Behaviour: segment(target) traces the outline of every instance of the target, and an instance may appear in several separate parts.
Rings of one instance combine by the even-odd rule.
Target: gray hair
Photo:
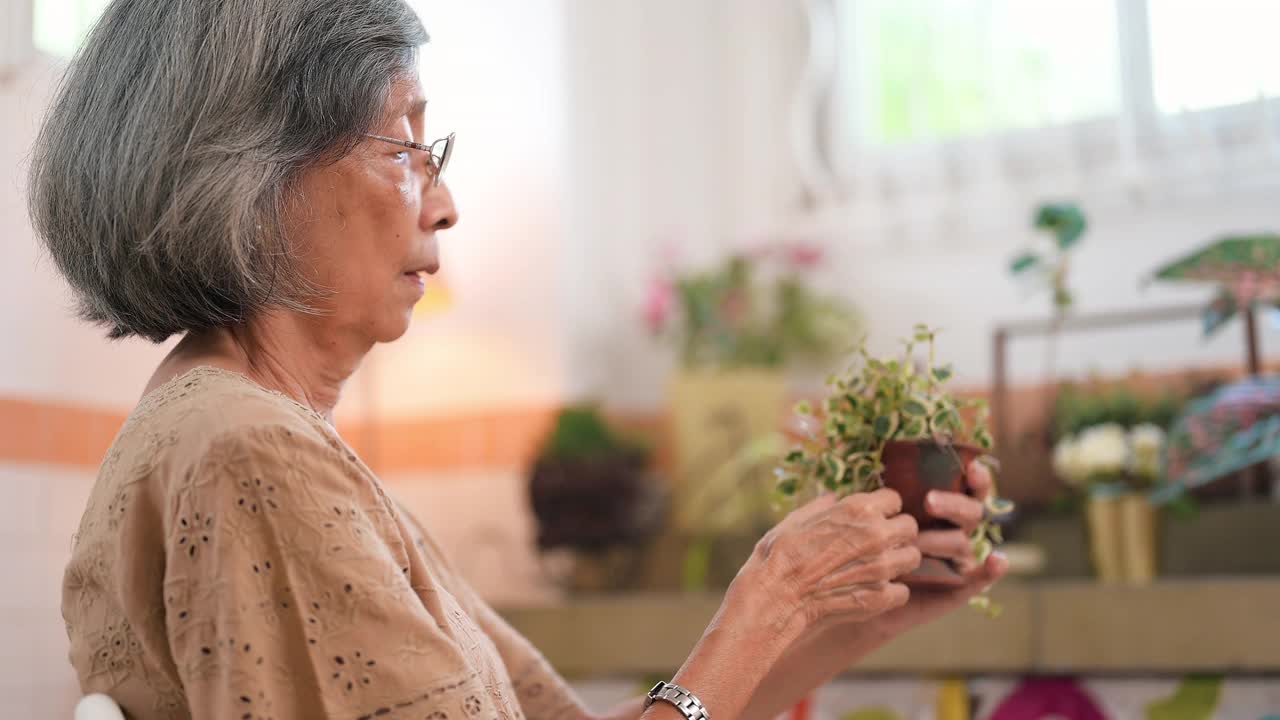
[[[289,205],[292,181],[306,168],[338,160],[384,117],[391,84],[411,71],[427,35],[414,12],[399,0],[113,0],[66,72],[34,147],[29,178],[29,210],[37,233],[77,294],[81,317],[107,327],[110,338],[140,336],[158,342],[176,334],[241,322],[269,306],[305,310],[317,290],[293,260],[298,254],[285,231],[284,209]]]

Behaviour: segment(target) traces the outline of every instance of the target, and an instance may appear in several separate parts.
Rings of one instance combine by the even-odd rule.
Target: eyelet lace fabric
[[[534,648],[488,607],[456,573],[423,528],[392,501],[377,479],[318,414],[233,372],[199,367],[147,395],[123,427],[102,466],[79,529],[63,588],[63,613],[71,643],[70,657],[85,691],[110,694],[133,720],[204,718],[255,720],[298,718],[405,718],[439,720],[575,718],[584,714],[574,694]]]

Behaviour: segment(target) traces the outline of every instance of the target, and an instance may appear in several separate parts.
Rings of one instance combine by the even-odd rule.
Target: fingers
[[[886,531],[882,547],[895,547],[905,545],[914,545],[918,539],[919,530],[917,521],[910,515],[900,514],[885,521]]]
[[[979,586],[980,590],[984,590],[1000,580],[1006,575],[1009,569],[1009,562],[1007,558],[1002,552],[996,551],[990,555],[980,569],[976,582]]]
[[[869,493],[862,493],[851,495],[842,501],[852,508],[869,510],[881,517],[893,517],[902,512],[902,498],[896,491],[886,488],[882,488]]]
[[[973,550],[968,536],[961,530],[942,530],[940,531],[926,531],[919,534],[917,541],[917,546],[924,555],[952,560],[958,562],[973,559]]]
[[[991,554],[984,563],[964,573],[967,580],[966,586],[957,589],[958,593],[966,599],[984,592],[989,589],[1007,574],[1009,567],[1007,557],[998,551]]]
[[[873,585],[862,585],[849,588],[835,588],[824,591],[816,599],[817,611],[822,617],[822,622],[862,622],[903,606],[910,600],[910,591],[905,585],[895,582],[884,582]]]
[[[877,585],[889,582],[912,572],[919,567],[922,557],[920,550],[914,546],[897,547],[875,556],[859,559],[843,567],[824,578],[820,586],[824,591],[858,587],[864,585]]]
[[[982,460],[976,460],[970,464],[966,475],[967,483],[972,495],[980,500],[984,500],[991,494],[993,487],[993,481],[990,469]]]
[[[832,493],[824,493],[797,508],[788,515],[788,519],[792,520],[792,522],[803,522],[828,510],[838,502],[836,496]]]
[[[931,491],[926,497],[926,510],[935,517],[947,520],[951,522],[970,533],[983,521],[984,506],[981,500],[961,494],[941,491]]]

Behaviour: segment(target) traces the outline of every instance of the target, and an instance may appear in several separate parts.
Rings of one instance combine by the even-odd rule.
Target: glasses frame
[[[423,144],[375,134],[365,134],[370,138],[412,149],[426,152],[428,156],[428,163],[433,175],[432,186],[438,188],[442,176],[449,163],[453,150],[456,133],[452,133],[429,144]],[[444,145],[437,154],[436,148],[442,144]]]

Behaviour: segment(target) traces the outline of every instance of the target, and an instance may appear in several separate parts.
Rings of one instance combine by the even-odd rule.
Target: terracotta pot
[[[922,530],[952,528],[953,524],[930,515],[925,508],[925,498],[930,491],[937,490],[968,494],[967,468],[986,451],[976,447],[962,444],[941,444],[931,439],[892,441],[885,448],[882,455],[884,484],[902,495],[904,512],[915,518]],[[963,577],[945,559],[926,557],[917,571],[903,578],[908,585],[924,587],[949,587],[963,584]]]

